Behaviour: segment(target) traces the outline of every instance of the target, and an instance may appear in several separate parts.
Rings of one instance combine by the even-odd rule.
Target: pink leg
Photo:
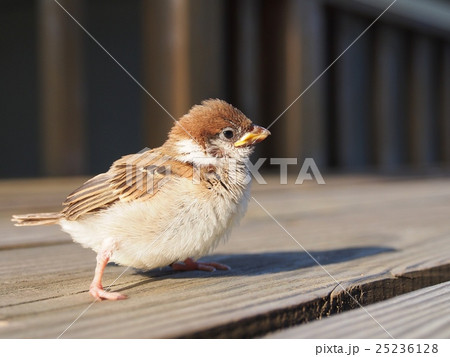
[[[232,269],[230,267],[226,265],[213,262],[207,262],[209,263],[195,261],[191,258],[189,258],[184,261],[184,265],[183,263],[173,263],[171,266],[174,270],[185,271],[199,270],[211,272],[217,270],[215,269],[224,270],[228,270]]]
[[[102,251],[97,254],[97,263],[94,278],[90,286],[90,290],[89,291],[92,296],[96,299],[103,300],[122,300],[127,298],[127,296],[116,292],[108,292],[104,290],[101,282],[104,270],[110,258],[111,251]]]

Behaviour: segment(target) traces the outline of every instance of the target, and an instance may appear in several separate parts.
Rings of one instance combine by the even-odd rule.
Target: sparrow
[[[89,291],[96,300],[121,300],[128,297],[120,293],[105,290],[102,285],[102,277],[106,266],[109,261],[125,266],[148,270],[169,265],[176,270],[229,270],[227,265],[216,263],[196,262],[197,259],[211,252],[218,244],[229,237],[232,227],[240,221],[247,209],[251,179],[246,164],[255,144],[265,139],[270,133],[267,129],[253,124],[241,111],[224,101],[217,99],[209,99],[193,107],[175,123],[169,133],[168,138],[161,147],[122,157],[113,163],[109,170],[90,179],[70,194],[63,203],[61,212],[15,215],[11,218],[16,226],[59,224],[74,241],[97,252],[95,273]]]

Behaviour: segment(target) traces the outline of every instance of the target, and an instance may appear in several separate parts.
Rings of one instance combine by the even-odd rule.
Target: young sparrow
[[[165,143],[158,148],[123,157],[113,163],[109,170],[90,179],[68,196],[61,212],[20,215],[15,215],[12,220],[19,226],[53,224],[60,224],[63,230],[71,235],[74,241],[97,252],[97,262],[94,278],[90,286],[90,294],[97,299],[117,300],[127,298],[120,293],[105,291],[102,286],[102,276],[108,261],[141,269],[151,269],[168,265],[178,270],[201,270],[230,269],[224,265],[216,263],[199,263],[192,259],[200,257],[212,251],[218,243],[229,236],[232,226],[241,219],[247,208],[250,180],[246,162],[253,150],[253,145],[265,139],[271,133],[266,129],[255,125],[240,111],[224,101],[209,99],[195,106],[173,126]]]

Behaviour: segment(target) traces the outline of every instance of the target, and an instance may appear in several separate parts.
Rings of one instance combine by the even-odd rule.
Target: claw
[[[212,262],[197,262],[190,258],[189,258],[184,261],[184,263],[174,263],[170,266],[175,270],[182,271],[190,271],[197,270],[213,272],[217,269],[220,270],[231,270],[231,269],[228,265]]]
[[[90,286],[89,292],[95,299],[104,300],[123,300],[127,298],[127,296],[116,292],[109,292],[104,290],[101,282],[103,276],[104,270],[110,258],[111,254],[111,250],[101,250],[97,255],[97,263],[94,278]]]
[[[111,292],[105,291],[101,285],[97,285],[91,284],[89,292],[95,299],[104,300],[122,300],[127,299],[127,296],[117,292]]]

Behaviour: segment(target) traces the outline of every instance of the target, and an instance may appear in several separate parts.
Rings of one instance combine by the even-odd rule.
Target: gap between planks
[[[333,290],[328,296],[297,305],[275,310],[238,321],[215,327],[211,329],[190,334],[186,334],[176,337],[183,338],[251,338],[260,337],[272,332],[292,327],[312,321],[335,315],[349,310],[360,309],[360,305],[365,306],[387,300],[391,298],[445,282],[450,281],[450,264],[419,271],[410,272],[404,275],[396,276],[391,279],[384,279],[353,286],[347,290],[338,289],[337,293]],[[368,325],[378,324],[367,315]],[[383,334],[379,338],[387,338],[387,335]],[[321,337],[318,334],[315,338]]]

